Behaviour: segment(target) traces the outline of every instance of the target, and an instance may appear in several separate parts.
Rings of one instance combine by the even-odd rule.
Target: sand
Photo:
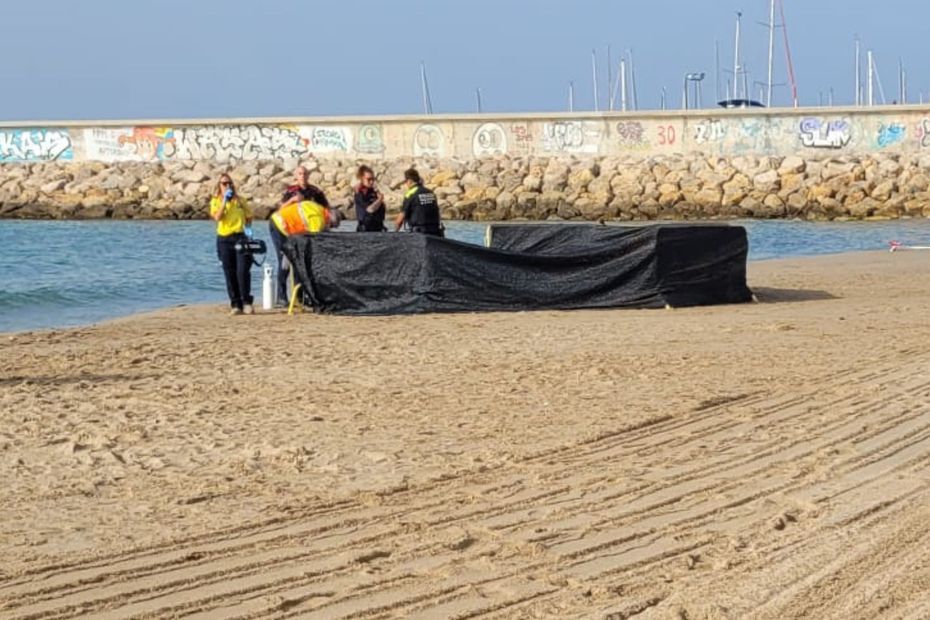
[[[270,315],[228,318],[221,307],[175,308],[80,329],[0,335],[0,618],[139,617],[250,618],[771,618],[928,618],[930,610],[930,252],[849,255],[751,264],[749,280],[763,303],[709,308],[363,318]]]

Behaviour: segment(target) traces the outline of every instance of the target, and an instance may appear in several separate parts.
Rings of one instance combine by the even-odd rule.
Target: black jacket
[[[367,189],[361,186],[356,189],[354,197],[354,202],[357,220],[357,232],[380,232],[384,231],[385,207],[383,204],[373,213],[368,213],[367,207],[377,200],[378,196],[376,191],[372,189]]]
[[[442,230],[438,201],[434,193],[421,185],[417,185],[406,192],[403,204],[404,222],[411,231],[440,235]]]

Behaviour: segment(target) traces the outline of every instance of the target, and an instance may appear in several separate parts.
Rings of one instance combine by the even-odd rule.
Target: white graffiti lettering
[[[695,128],[694,140],[696,144],[704,144],[708,142],[717,141],[724,139],[727,133],[726,126],[719,120],[706,120],[698,123]]]
[[[587,127],[585,123],[580,121],[560,121],[544,124],[542,130],[542,144],[545,151],[577,153],[596,153],[598,149],[598,141],[600,137],[600,132],[593,128]]]
[[[294,127],[267,127],[251,126],[212,126],[189,128],[175,128],[173,137],[174,153],[172,158],[177,159],[228,161],[298,158],[309,154],[308,140],[302,137]]]
[[[64,129],[16,129],[14,130],[0,130],[0,162],[19,162],[65,160],[73,159],[72,142],[68,131]]]
[[[838,149],[847,145],[851,140],[851,127],[849,121],[842,119],[823,121],[818,118],[804,118],[800,124],[800,138],[803,145],[812,148],[823,148]]]

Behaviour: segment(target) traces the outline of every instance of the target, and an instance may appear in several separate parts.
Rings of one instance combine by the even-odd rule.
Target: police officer
[[[424,187],[418,171],[412,168],[405,171],[404,176],[404,186],[406,190],[402,210],[395,222],[397,232],[406,225],[409,231],[443,237],[444,231],[441,223],[440,214],[437,198],[433,192]]]

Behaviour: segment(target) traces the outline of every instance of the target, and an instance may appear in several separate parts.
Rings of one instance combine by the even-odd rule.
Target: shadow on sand
[[[835,295],[821,290],[799,289],[786,289],[767,287],[751,287],[755,297],[759,303],[775,303],[794,302],[817,301],[839,299]]]

